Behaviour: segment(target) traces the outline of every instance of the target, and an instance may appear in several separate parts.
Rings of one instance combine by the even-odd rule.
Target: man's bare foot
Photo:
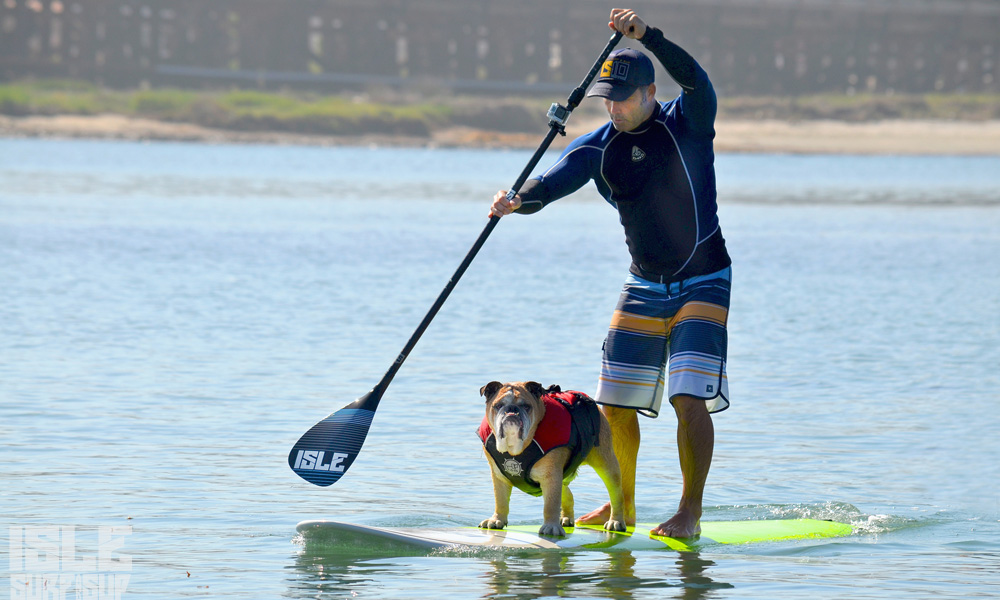
[[[603,525],[611,518],[611,506],[609,501],[597,509],[577,519],[575,524],[582,525]],[[635,518],[634,514],[630,515],[626,514],[624,523],[628,526],[635,526]]]
[[[581,525],[586,524],[590,525],[595,524],[599,524],[603,525],[610,517],[611,512],[610,503],[605,503],[603,506],[577,519],[576,523]]]
[[[652,534],[681,539],[695,537],[701,533],[700,521],[700,517],[686,510],[679,510],[672,518],[651,530]]]

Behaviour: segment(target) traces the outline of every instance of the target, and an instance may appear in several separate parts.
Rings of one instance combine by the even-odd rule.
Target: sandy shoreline
[[[1000,121],[915,121],[893,120],[858,123],[831,121],[723,120],[717,123],[716,151],[721,152],[945,155],[1000,155]],[[114,115],[89,116],[58,116],[0,117],[0,137],[17,138],[68,138],[185,141],[212,143],[240,143],[433,147],[536,148],[544,135],[544,129],[537,134],[511,134],[457,127],[436,131],[430,137],[378,136],[317,136],[277,132],[246,132],[212,129],[190,124],[172,123]],[[568,140],[601,124],[600,120],[584,120],[568,125],[568,137],[555,139],[554,147],[564,146]]]

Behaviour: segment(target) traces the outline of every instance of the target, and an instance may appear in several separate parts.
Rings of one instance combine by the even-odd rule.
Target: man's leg
[[[714,426],[704,400],[688,396],[678,396],[672,401],[678,420],[677,438],[679,458],[683,480],[683,490],[677,513],[671,518],[651,531],[655,534],[678,538],[691,537],[700,533],[703,493],[711,463],[714,446]]]
[[[601,410],[607,418],[611,427],[613,449],[620,466],[624,506],[625,525],[633,526],[636,521],[635,498],[636,467],[640,438],[639,426],[636,409],[607,406],[600,406]],[[599,508],[577,519],[578,524],[604,524],[610,517],[610,501]]]

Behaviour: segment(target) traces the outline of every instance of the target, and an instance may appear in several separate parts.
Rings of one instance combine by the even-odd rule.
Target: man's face
[[[626,132],[631,131],[644,122],[651,114],[655,101],[652,96],[652,86],[637,88],[627,99],[620,101],[605,100],[606,109],[616,130]]]

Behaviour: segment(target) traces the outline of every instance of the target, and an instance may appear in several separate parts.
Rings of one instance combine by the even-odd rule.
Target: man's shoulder
[[[554,167],[580,169],[591,169],[600,164],[600,158],[614,136],[615,131],[610,122],[572,140],[563,151],[559,160]]]
[[[613,138],[616,131],[613,127],[610,120],[598,128],[580,136],[573,140],[568,147],[568,149],[583,148],[594,148],[603,149],[610,141]]]
[[[709,141],[715,137],[714,126],[714,109],[707,113],[699,108],[697,101],[683,93],[677,97],[665,102],[661,102],[661,112],[657,119],[664,129],[668,130],[675,134],[680,134],[685,136],[706,137]]]
[[[682,100],[683,92],[681,94],[674,98],[664,101],[659,101],[660,109],[656,119],[659,123],[664,124],[674,119],[682,118],[680,108],[682,104]]]

